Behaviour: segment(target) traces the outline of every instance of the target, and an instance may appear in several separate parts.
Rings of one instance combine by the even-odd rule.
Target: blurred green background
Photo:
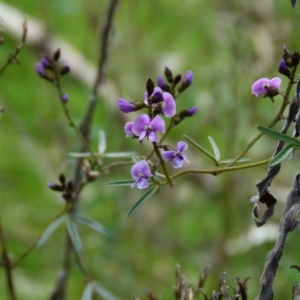
[[[125,138],[123,127],[126,121],[132,120],[134,116],[121,114],[116,104],[119,97],[131,100],[142,100],[146,81],[149,77],[153,79],[167,66],[176,74],[192,70],[194,77],[193,85],[177,99],[179,110],[198,104],[199,113],[175,128],[168,140],[176,143],[185,133],[209,149],[208,136],[212,136],[220,147],[222,159],[235,157],[257,133],[256,124],[267,125],[273,118],[282,104],[279,96],[274,103],[267,99],[257,98],[251,94],[251,85],[257,78],[278,76],[277,68],[284,44],[292,51],[299,49],[299,10],[293,11],[288,1],[257,0],[253,1],[223,0],[206,1],[196,0],[125,0],[120,2],[116,15],[105,84],[102,90],[93,125],[92,140],[96,150],[100,128],[107,133],[107,151],[136,151],[141,154],[147,154],[145,143],[142,148],[133,140]],[[258,284],[267,252],[273,247],[285,199],[294,177],[299,170],[296,161],[298,157],[297,152],[295,158],[284,162],[281,172],[274,181],[272,188],[279,201],[275,214],[267,228],[267,234],[261,238],[264,228],[254,228],[249,201],[256,192],[255,184],[263,178],[268,166],[222,174],[216,178],[210,175],[189,175],[176,180],[175,188],[164,187],[129,219],[127,213],[143,192],[126,188],[113,188],[105,186],[110,181],[130,178],[130,167],[119,168],[88,186],[82,193],[81,210],[83,214],[95,219],[113,231],[115,235],[113,240],[82,227],[80,232],[84,246],[82,261],[90,276],[121,299],[147,299],[143,289],[148,289],[166,299],[173,299],[174,272],[176,264],[180,264],[189,282],[196,285],[200,269],[211,264],[211,271],[205,289],[208,293],[217,288],[221,272],[227,271],[229,285],[236,286],[234,275],[239,275],[243,279],[250,274],[249,299],[253,299],[258,293]],[[0,117],[0,211],[9,250],[13,257],[18,257],[47,226],[63,205],[63,201],[45,185],[49,181],[55,182],[60,172],[70,175],[75,161],[67,157],[67,153],[78,150],[77,136],[67,125],[55,89],[36,75],[34,66],[44,51],[44,39],[24,47],[19,57],[21,64],[11,65],[1,77],[0,106],[6,106],[6,113]],[[62,38],[96,69],[98,55],[99,33],[109,1],[81,0],[9,0],[0,3],[0,27],[4,29],[5,42],[1,47],[0,64],[4,64],[8,56],[20,41],[22,20],[33,16],[40,24],[27,23],[29,34],[37,26],[45,25],[48,31]],[[52,290],[62,261],[65,232],[62,226],[47,242],[43,248],[33,251],[14,271],[18,300],[48,299]],[[63,79],[63,90],[70,95],[69,109],[78,124],[86,106],[92,83],[87,68],[79,68],[76,60],[69,62],[73,73]],[[275,299],[290,299],[292,285],[300,280],[299,275],[288,266],[299,263],[299,234],[296,230],[288,239],[275,282]],[[264,136],[245,156],[255,161],[271,157],[277,141]],[[75,265],[71,272],[68,294],[69,299],[80,299],[84,286],[83,276]],[[214,165],[190,144],[187,154],[191,164],[184,167],[210,168]],[[1,8],[4,2],[20,12],[22,17],[16,19],[19,35],[10,30],[11,19]],[[4,273],[0,272],[0,299],[5,299]],[[60,43],[54,44],[54,48],[61,48],[63,59],[71,59]],[[287,79],[283,78],[282,90],[286,87]],[[281,123],[275,127],[280,130]]]

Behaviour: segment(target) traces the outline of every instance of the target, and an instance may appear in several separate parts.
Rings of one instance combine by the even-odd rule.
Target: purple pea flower
[[[161,105],[162,107],[162,111],[165,116],[170,118],[174,116],[176,113],[176,104],[175,100],[171,94],[167,92],[164,92],[163,95],[163,101]]]
[[[156,116],[151,120],[149,116],[145,114],[141,114],[143,115],[138,116],[135,120],[132,127],[132,133],[140,138],[138,139],[141,140],[145,137],[146,137],[152,142],[157,142],[157,137],[156,132],[160,132],[165,133],[165,123],[163,119],[159,116],[158,115]]]
[[[192,71],[188,70],[190,71],[187,71],[178,89],[178,91],[181,93],[182,92],[192,84],[193,79],[193,75]]]
[[[263,94],[265,98],[266,97],[271,97],[276,96],[279,92],[281,81],[282,80],[278,77],[276,77],[272,79],[264,78],[262,78],[254,82],[252,86],[252,94],[253,94],[258,97],[259,96]]]
[[[143,189],[148,187],[149,185],[149,179],[153,176],[151,172],[150,168],[148,164],[145,160],[143,160],[134,164],[131,169],[131,174],[132,176],[135,181],[132,185],[131,188],[136,187],[140,189]]]
[[[157,78],[157,82],[158,88],[159,86],[162,90],[170,92],[170,88],[167,83],[166,83],[161,75],[158,75]]]
[[[184,154],[181,153],[186,150],[187,150],[188,146],[185,142],[181,141],[180,141],[177,143],[176,150],[163,151],[162,154],[163,158],[167,161],[171,161],[172,163],[173,168],[178,168],[182,167],[183,163],[184,160],[189,163],[189,162]]]

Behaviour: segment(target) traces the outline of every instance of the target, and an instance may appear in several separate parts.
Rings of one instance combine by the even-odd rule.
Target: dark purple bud
[[[193,74],[190,70],[188,71],[187,71],[183,79],[183,80],[178,89],[179,94],[180,93],[190,86],[192,84],[193,78]]]
[[[292,65],[292,58],[291,53],[290,53],[285,45],[283,45],[283,59],[288,67],[291,67]]]
[[[278,71],[282,74],[288,77],[291,75],[289,74],[291,74],[289,69],[284,60],[282,59],[280,62],[280,63],[278,67]]]
[[[164,73],[166,77],[168,82],[171,83],[173,83],[173,75],[171,70],[167,67],[165,67]]]
[[[154,90],[154,82],[149,78],[146,83],[146,88],[148,96],[152,95],[152,94]]]
[[[72,192],[74,188],[74,184],[73,183],[70,179],[67,183],[67,190],[71,192]]]
[[[63,94],[61,98],[62,102],[67,103],[69,101],[69,97],[68,94]]]
[[[48,60],[50,59],[46,57],[42,57],[41,60],[41,62],[44,68],[48,69],[52,69],[52,64],[50,60]]]
[[[145,107],[145,105],[144,103],[140,101],[136,102],[130,102],[125,100],[121,98],[119,98],[118,101],[118,105],[121,111],[125,113],[128,113],[133,112]]]
[[[45,75],[45,70],[42,63],[36,63],[35,68],[38,75],[42,77],[45,77],[46,73]]]
[[[65,189],[61,186],[57,184],[50,182],[48,182],[47,185],[50,189],[54,191],[58,191],[60,192],[64,190]]]
[[[152,104],[162,102],[164,99],[163,94],[160,88],[155,88],[154,91],[154,92],[151,98],[151,103],[154,103]],[[156,92],[155,90],[156,89]]]
[[[295,51],[292,55],[292,66],[297,67],[299,63],[300,59],[300,55],[298,51]]]
[[[64,186],[66,182],[66,178],[64,174],[60,174],[59,176],[59,180],[62,185]]]
[[[60,70],[60,75],[64,75],[70,72],[70,67],[66,65],[67,66],[62,67],[61,72]]]
[[[196,106],[194,106],[186,110],[185,111],[185,116],[189,117],[194,115],[198,110],[198,107]]]
[[[54,52],[53,56],[53,60],[55,61],[58,61],[60,57],[60,49],[59,48]]]
[[[179,83],[182,77],[180,73],[179,75],[176,75],[174,79],[174,83],[175,85]]]
[[[157,85],[164,91],[170,92],[171,90],[167,83],[164,80],[161,75],[158,75],[157,80]]]

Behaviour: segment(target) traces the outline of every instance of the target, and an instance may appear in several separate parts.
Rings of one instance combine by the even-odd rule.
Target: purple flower
[[[156,132],[160,132],[165,133],[165,123],[163,119],[159,116],[156,116],[151,120],[149,116],[145,114],[141,114],[143,115],[138,116],[135,120],[132,127],[132,133],[140,138],[138,139],[141,140],[145,137],[146,137],[152,142],[157,142],[157,137]]]
[[[158,75],[157,78],[157,82],[158,88],[159,86],[162,90],[166,91],[170,91],[170,88],[167,83],[166,83],[161,75]]]
[[[63,94],[61,98],[62,102],[67,103],[69,100],[69,95],[67,94]]]
[[[122,112],[127,113],[132,112],[136,110],[136,106],[130,102],[125,100],[121,98],[119,98],[118,101],[118,105],[119,107]]]
[[[65,67],[64,65],[60,71],[60,75],[65,75],[69,73],[70,71],[70,67],[67,65],[65,65]]]
[[[133,123],[134,122],[127,122],[125,125],[124,129],[126,133],[126,137],[129,137],[130,135],[134,135],[132,131]]]
[[[35,67],[36,71],[37,72],[39,76],[44,77],[45,75],[45,71],[44,67],[42,63],[36,63]]]
[[[181,153],[186,150],[187,150],[188,146],[185,142],[179,141],[177,144],[176,150],[164,151],[162,153],[163,158],[167,161],[171,161],[172,163],[173,168],[178,168],[182,167],[184,159],[187,162],[189,162],[184,154]]]
[[[132,188],[137,186],[139,189],[143,189],[148,187],[149,185],[149,179],[153,176],[150,169],[148,163],[144,160],[141,161],[136,163],[132,166],[131,170],[131,174],[133,178],[135,181],[131,186]]]
[[[276,77],[272,79],[264,78],[262,78],[254,82],[252,86],[252,94],[253,94],[258,97],[259,96],[263,94],[266,98],[267,96],[271,97],[277,95],[279,92],[281,81],[282,80],[278,77]]]
[[[163,93],[160,87],[155,87],[152,94],[150,96],[151,102],[152,104],[162,102],[163,100]],[[146,91],[144,94],[144,102],[147,106],[149,103],[148,98],[148,94]]]
[[[41,60],[41,64],[42,64],[44,68],[48,69],[52,69],[52,65],[50,60],[46,57],[42,57]]]
[[[188,117],[192,116],[197,112],[198,108],[197,106],[194,106],[190,108],[185,111],[185,116],[190,116]]]

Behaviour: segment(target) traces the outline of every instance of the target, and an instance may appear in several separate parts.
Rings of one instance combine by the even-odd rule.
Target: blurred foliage
[[[123,127],[126,119],[117,109],[117,97],[141,101],[148,77],[154,79],[167,66],[175,72],[184,74],[189,68],[194,74],[194,83],[178,100],[178,107],[182,109],[196,104],[200,109],[195,117],[188,119],[172,133],[170,139],[176,142],[185,133],[204,146],[209,147],[207,136],[212,136],[220,148],[222,158],[235,157],[257,132],[256,124],[267,125],[280,107],[280,97],[273,103],[267,99],[255,98],[250,92],[251,84],[260,77],[276,77],[283,43],[292,51],[299,47],[296,27],[299,23],[299,12],[293,10],[287,1],[257,0],[253,1],[221,0],[209,1],[127,0],[120,3],[117,13],[107,72],[107,81],[113,85],[115,92],[105,94],[101,97],[93,127],[93,146],[97,145],[98,129],[105,129],[108,139],[108,151],[137,151],[145,154],[145,148],[124,136]],[[136,189],[106,187],[106,182],[130,178],[130,167],[123,167],[91,184],[82,192],[81,213],[100,222],[116,234],[113,240],[81,227],[81,233],[84,249],[82,260],[91,277],[96,279],[106,288],[122,299],[147,298],[143,289],[148,289],[166,299],[172,299],[174,292],[172,287],[175,283],[174,268],[179,262],[190,282],[196,282],[200,270],[210,264],[212,269],[205,286],[206,291],[217,289],[216,280],[223,271],[227,272],[229,285],[235,284],[234,274],[242,277],[253,276],[249,283],[249,300],[258,294],[258,281],[263,268],[266,254],[273,246],[274,240],[244,249],[228,249],[230,240],[237,239],[253,226],[248,199],[256,193],[255,184],[262,178],[267,168],[263,167],[222,174],[217,177],[206,175],[190,175],[177,181],[175,188],[165,187],[129,219],[127,213],[142,193]],[[46,227],[64,203],[45,185],[49,181],[55,181],[60,172],[69,174],[75,161],[67,157],[68,152],[78,151],[76,135],[68,127],[54,89],[36,75],[34,66],[40,57],[40,50],[29,45],[20,54],[21,65],[10,66],[1,78],[0,106],[6,106],[6,113],[0,116],[0,209],[9,251],[17,258]],[[98,37],[108,1],[76,0],[6,0],[9,4],[22,11],[23,17],[32,16],[47,25],[48,30],[61,36],[96,66],[98,55]],[[64,240],[64,229],[60,227],[41,249],[35,250],[14,270],[18,299],[24,300],[47,299],[52,289],[62,260]],[[299,264],[299,249],[298,232],[294,232],[288,239],[274,287],[276,300],[290,298],[293,283],[299,281],[295,271],[288,269],[291,264]],[[80,121],[89,95],[89,88],[70,74],[63,81],[63,89],[70,94],[69,108],[75,120]],[[297,152],[294,161],[285,160],[281,172],[271,187],[283,202],[297,170]],[[246,156],[254,161],[272,156],[276,141],[264,136]],[[73,266],[69,286],[69,299],[80,299],[84,286],[83,278],[78,268]],[[211,167],[211,162],[190,145],[187,155],[192,165],[199,167]],[[1,47],[1,66],[19,41],[6,31],[5,42]],[[272,220],[278,226],[283,206],[281,202]],[[5,294],[4,276],[0,272],[0,296]],[[1,27],[6,27],[6,16],[0,13]],[[256,227],[251,233],[258,236],[261,229]],[[283,78],[283,89],[287,81]]]

